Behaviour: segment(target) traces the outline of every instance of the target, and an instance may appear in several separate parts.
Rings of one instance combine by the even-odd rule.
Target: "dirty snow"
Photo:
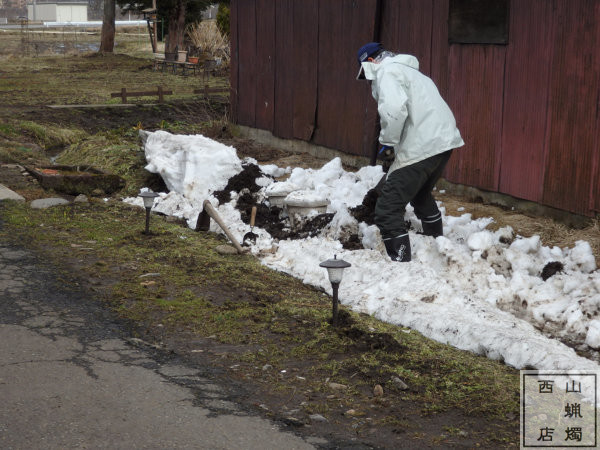
[[[332,292],[326,273],[319,263],[336,255],[353,265],[345,271],[339,294],[341,303],[354,310],[370,314],[383,321],[414,329],[437,341],[503,361],[516,368],[567,370],[598,370],[597,362],[579,356],[561,340],[581,350],[600,350],[600,277],[590,245],[581,240],[572,248],[547,247],[537,235],[527,238],[518,235],[509,227],[494,231],[488,229],[494,218],[473,219],[470,214],[448,215],[441,201],[445,235],[436,239],[410,232],[413,262],[403,264],[392,262],[387,257],[376,227],[357,222],[347,209],[359,205],[366,193],[377,184],[382,175],[381,167],[364,167],[355,173],[346,172],[337,157],[319,169],[260,167],[266,175],[290,174],[286,182],[277,182],[266,176],[260,178],[261,193],[291,190],[296,197],[303,191],[308,198],[323,197],[329,200],[328,212],[335,213],[334,218],[318,237],[277,242],[264,230],[256,226],[253,230],[259,237],[252,251],[266,266],[292,275],[310,284]],[[171,192],[160,194],[155,203],[155,210],[187,219],[189,226],[194,227],[204,199],[209,198],[239,241],[251,228],[240,220],[240,212],[235,208],[236,194],[229,203],[220,205],[210,193],[224,188],[229,178],[243,169],[234,149],[201,136],[177,136],[161,131],[146,135],[145,150],[149,171],[161,174]],[[362,241],[364,250],[344,250],[338,238],[357,231]],[[542,269],[549,262],[561,262],[564,269],[544,281],[541,276]],[[420,223],[409,206],[406,217],[417,231]],[[128,198],[127,202],[141,206],[141,198]],[[211,220],[211,231],[221,232],[217,225]],[[275,248],[275,253],[264,252]]]

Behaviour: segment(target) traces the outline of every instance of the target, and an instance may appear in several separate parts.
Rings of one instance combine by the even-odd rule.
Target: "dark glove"
[[[394,148],[390,146],[384,145],[379,149],[378,155],[378,159],[382,159],[382,168],[385,174],[388,171],[395,158]]]

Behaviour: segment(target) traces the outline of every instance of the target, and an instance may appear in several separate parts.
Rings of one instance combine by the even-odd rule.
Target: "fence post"
[[[122,88],[121,91],[122,104],[123,103],[127,103],[127,97],[126,88]]]
[[[161,86],[158,86],[158,91],[159,103],[163,103],[163,90]]]

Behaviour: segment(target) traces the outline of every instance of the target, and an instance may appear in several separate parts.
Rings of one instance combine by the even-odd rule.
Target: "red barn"
[[[454,153],[445,173],[447,181],[530,201],[593,218],[600,210],[600,0],[231,0],[232,72],[232,120],[238,124],[267,131],[277,138],[299,140],[369,159],[376,144],[378,119],[368,84],[354,80],[358,69],[356,50],[367,41],[380,41],[390,50],[417,56],[423,73],[430,75],[453,110],[467,146]]]

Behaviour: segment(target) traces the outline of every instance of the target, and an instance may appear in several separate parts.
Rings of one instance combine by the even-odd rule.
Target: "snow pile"
[[[294,168],[286,182],[275,182],[267,176],[261,178],[261,195],[268,197],[267,192],[281,192],[291,187],[295,196],[320,197],[329,200],[328,212],[336,215],[318,237],[275,242],[266,231],[258,227],[252,230],[260,236],[252,250],[268,267],[285,272],[330,292],[331,288],[325,270],[318,265],[335,254],[353,265],[345,271],[339,294],[341,302],[355,310],[371,314],[384,321],[412,328],[435,340],[501,360],[517,368],[568,370],[599,369],[596,362],[579,356],[560,340],[582,349],[600,349],[600,273],[596,269],[595,258],[588,243],[580,241],[572,248],[545,247],[538,236],[527,238],[517,236],[509,226],[493,232],[487,229],[494,219],[473,219],[468,213],[457,217],[446,215],[443,206],[444,236],[436,239],[410,232],[414,261],[402,264],[391,262],[385,253],[377,228],[355,220],[347,208],[360,205],[366,193],[377,184],[383,174],[380,167],[365,167],[354,173],[345,172],[338,157],[318,170]],[[187,218],[192,227],[204,199],[210,198],[211,193],[224,187],[230,177],[241,171],[241,162],[235,154],[235,150],[200,136],[174,136],[164,132],[149,134],[146,144],[148,170],[161,174],[171,191],[157,199],[157,210]],[[239,240],[251,227],[241,221],[236,205],[237,195],[233,195],[231,201],[218,207],[219,213]],[[344,250],[338,238],[345,232],[358,233],[365,250]],[[421,224],[409,207],[406,216],[418,230]],[[265,175],[286,172],[270,165],[263,171]],[[274,247],[277,251],[263,256],[260,250]],[[126,199],[131,203],[140,204],[139,199]],[[210,230],[220,232],[213,222]]]

